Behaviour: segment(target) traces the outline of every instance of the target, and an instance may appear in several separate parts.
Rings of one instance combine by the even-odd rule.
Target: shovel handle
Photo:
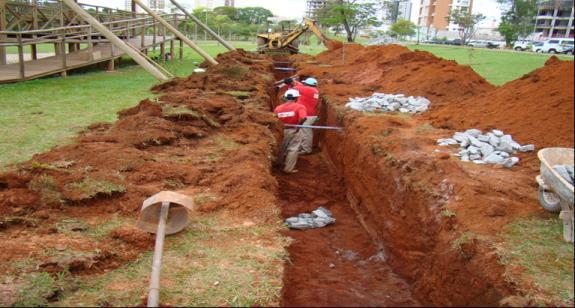
[[[169,211],[170,203],[168,202],[162,202],[159,219],[158,227],[157,229],[155,245],[150,283],[147,307],[159,307],[160,278],[160,274],[161,270],[163,249],[165,234],[166,223]]]

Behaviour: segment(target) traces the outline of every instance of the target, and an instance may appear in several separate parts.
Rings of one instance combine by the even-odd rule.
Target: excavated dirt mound
[[[533,143],[537,148],[552,147],[574,147],[574,66],[573,61],[562,61],[553,56],[546,62],[545,66],[508,83],[493,91],[468,99],[452,103],[440,109],[435,109],[428,117],[434,125],[451,129],[464,130],[474,127],[482,129],[500,129],[510,134],[517,140],[524,144]],[[537,160],[531,160],[532,167],[538,168]]]
[[[269,90],[273,86],[272,62],[264,56],[236,50],[218,57],[220,65],[208,68],[206,74],[196,74],[157,86],[154,90],[162,94],[156,101],[144,100],[134,107],[119,112],[119,120],[114,123],[99,123],[92,125],[79,135],[74,143],[35,156],[30,161],[20,164],[14,172],[0,174],[0,246],[6,248],[2,255],[0,269],[5,276],[21,275],[20,269],[9,266],[15,262],[38,262],[40,271],[58,272],[68,268],[74,274],[90,274],[117,267],[153,247],[153,237],[126,225],[133,225],[143,201],[161,190],[171,190],[194,196],[199,211],[208,212],[217,211],[230,218],[249,219],[256,223],[277,223],[276,196],[277,182],[270,172],[273,154],[277,146],[274,133],[279,130],[276,120],[269,111]],[[101,231],[97,230],[117,221],[119,227]],[[56,251],[55,257],[46,252]],[[57,257],[65,253],[67,258]]]
[[[335,99],[335,103],[345,103],[348,97],[367,92],[402,93],[407,95],[424,96],[432,101],[431,109],[438,108],[448,103],[456,102],[496,89],[469,67],[436,57],[430,53],[420,51],[412,52],[408,48],[396,45],[382,46],[365,46],[354,44],[347,44],[339,49],[326,51],[316,56],[315,60],[298,58],[298,73],[303,76],[313,76],[321,80],[324,92],[330,92],[330,98]]]

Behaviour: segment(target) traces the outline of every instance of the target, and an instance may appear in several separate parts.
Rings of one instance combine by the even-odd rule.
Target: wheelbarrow
[[[564,240],[573,243],[574,239],[574,186],[559,174],[553,167],[557,165],[574,165],[574,148],[546,148],[538,151],[538,156],[541,162],[540,173],[535,179],[539,185],[539,200],[542,207],[551,212],[560,213],[559,217],[563,220],[563,234]]]
[[[156,234],[156,238],[149,292],[147,307],[159,307],[160,274],[164,241],[165,235],[169,235],[177,233],[181,231],[190,223],[188,212],[194,210],[194,205],[193,201],[190,197],[170,191],[163,191],[143,201],[140,218],[137,223],[137,227],[147,232]]]

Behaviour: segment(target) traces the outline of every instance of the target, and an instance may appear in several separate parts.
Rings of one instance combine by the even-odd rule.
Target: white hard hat
[[[292,89],[290,89],[286,91],[284,95],[284,98],[289,99],[294,99],[300,97],[300,92],[298,90]]]

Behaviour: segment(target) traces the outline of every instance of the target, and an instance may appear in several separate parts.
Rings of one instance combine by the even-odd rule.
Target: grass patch
[[[562,221],[553,218],[544,220],[532,218],[533,219],[520,220],[507,226],[501,234],[504,241],[498,250],[502,264],[520,265],[524,270],[519,278],[508,276],[511,280],[519,279],[534,283],[550,297],[546,301],[558,305],[574,306],[574,245],[563,241],[563,230]],[[541,295],[531,294],[535,299]],[[536,290],[525,290],[529,293]]]
[[[59,273],[55,275],[51,275],[45,272],[26,274],[23,278],[23,285],[19,292],[18,297],[13,306],[20,307],[45,307],[49,305],[50,301],[57,299],[62,292],[71,286],[73,279],[69,279],[66,273]]]
[[[163,105],[165,106],[162,106],[162,112],[164,116],[179,116],[190,115],[196,118],[200,118],[201,116],[196,112],[192,110],[191,110],[185,106],[184,106]]]
[[[221,217],[210,216],[206,217],[196,217],[188,228],[179,234],[167,238],[162,268],[162,278],[161,301],[162,305],[180,306],[263,306],[278,305],[281,286],[282,261],[285,257],[284,247],[288,244],[286,239],[279,237],[277,228],[269,225],[260,226],[235,224]],[[64,293],[60,301],[53,304],[59,306],[135,306],[141,304],[142,297],[146,295],[152,259],[152,253],[143,254],[136,260],[120,268],[95,277],[82,278],[77,291]]]
[[[470,65],[479,75],[483,76],[486,80],[495,85],[501,85],[512,80],[514,80],[540,67],[542,67],[551,55],[525,52],[520,53],[516,52],[492,50],[481,48],[472,48],[453,46],[423,45],[411,45],[407,47],[414,50],[428,51],[439,57],[450,60],[454,60],[460,64],[465,65]],[[573,60],[573,57],[563,56],[558,56],[564,60]]]
[[[458,238],[451,243],[451,248],[459,252],[462,252],[463,246],[466,244],[470,243],[475,240],[478,239],[478,235],[470,231],[466,232],[465,232]]]
[[[447,209],[445,209],[441,211],[440,214],[443,217],[449,218],[457,216],[456,215],[456,213]]]
[[[115,193],[122,193],[126,192],[126,186],[105,180],[96,179],[89,177],[85,177],[81,182],[77,182],[73,183],[67,185],[66,188],[74,191],[78,191],[81,193],[82,199],[88,199],[93,198],[99,195],[107,196],[111,196]]]
[[[62,203],[61,194],[54,179],[50,176],[43,174],[29,182],[28,187],[30,190],[36,192],[40,196],[40,200],[42,205],[46,205]]]
[[[416,127],[415,132],[418,134],[423,134],[431,131],[434,129],[432,125],[428,123],[425,123]]]

